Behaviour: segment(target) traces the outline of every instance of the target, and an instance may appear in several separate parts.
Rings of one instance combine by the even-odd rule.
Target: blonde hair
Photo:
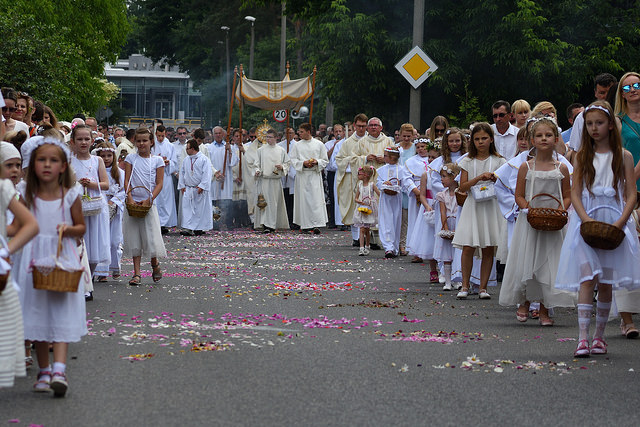
[[[535,116],[536,114],[540,113],[544,110],[551,109],[555,116],[557,117],[557,111],[553,104],[551,102],[547,101],[542,101],[538,103],[537,103],[531,112],[531,116]]]
[[[626,78],[630,76],[635,76],[640,78],[640,74],[636,72],[627,72],[621,77],[620,82],[616,90],[614,115],[618,116],[622,116],[627,113],[627,102],[624,98],[622,94],[622,89],[623,83]]]
[[[531,107],[529,103],[525,100],[523,99],[519,99],[515,101],[514,101],[511,107],[511,112],[513,113],[517,113],[524,110],[529,112],[531,111]]]
[[[412,136],[413,134],[415,129],[413,125],[409,123],[405,123],[401,125],[400,129],[400,133],[405,132],[411,132]]]

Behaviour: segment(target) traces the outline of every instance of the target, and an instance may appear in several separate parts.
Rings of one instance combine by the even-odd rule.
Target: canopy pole
[[[287,153],[288,155],[290,146],[289,148],[290,143],[288,131],[290,127],[290,114],[291,110],[287,110],[287,119],[285,131],[286,145],[287,149]],[[288,62],[287,64],[287,69],[288,67]]]
[[[315,84],[317,68],[314,64],[313,74],[312,87],[312,91],[310,107],[309,122],[309,124],[312,124],[313,106],[314,97],[315,91]]]
[[[243,123],[242,125],[243,111],[243,101],[241,96],[239,114],[239,124],[241,144],[242,144],[242,131]],[[239,170],[238,176],[241,183],[242,180],[242,151],[238,146],[239,163],[238,172]],[[240,71],[241,77],[243,74],[243,66],[244,65],[240,64]],[[240,83],[240,91],[242,94],[242,77]]]
[[[227,131],[227,144],[229,144],[229,135],[231,127],[232,115],[234,102],[236,83],[238,69],[236,65],[234,68],[234,76],[232,94],[229,113]],[[221,184],[221,189],[224,189],[224,185],[225,181],[224,179],[227,161],[227,154],[228,152],[225,146],[225,152],[223,162],[222,172],[223,180]],[[242,84],[242,78],[239,83]]]

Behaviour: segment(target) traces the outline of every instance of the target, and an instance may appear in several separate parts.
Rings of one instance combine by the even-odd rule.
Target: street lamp
[[[254,54],[254,23],[256,19],[256,18],[252,16],[245,16],[245,18],[244,19],[251,22],[251,35],[250,50],[249,71],[249,78],[253,78],[253,74]]]
[[[221,26],[221,30],[226,31],[226,75],[227,97],[227,110],[229,109],[231,97],[230,76],[230,71],[229,67],[230,67],[229,44],[229,33],[230,27],[226,26]]]

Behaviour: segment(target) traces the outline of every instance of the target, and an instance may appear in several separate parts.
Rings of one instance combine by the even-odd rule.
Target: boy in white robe
[[[279,229],[289,229],[289,224],[281,178],[289,171],[290,160],[284,148],[276,145],[277,137],[275,130],[271,129],[266,132],[266,144],[258,149],[256,158],[252,165],[256,179],[257,193],[263,195],[267,203],[266,207],[261,208],[256,206],[254,211],[255,215],[254,227],[258,229],[263,228],[265,233],[269,233]]]
[[[179,234],[187,236],[200,235],[213,228],[213,218],[211,199],[209,194],[211,185],[212,176],[214,171],[208,158],[203,154],[199,152],[199,145],[195,139],[190,139],[186,145],[186,151],[188,156],[184,159],[179,176],[178,189],[183,194],[181,208],[182,225],[183,229]]]
[[[308,233],[320,234],[319,227],[325,227],[328,220],[324,195],[324,189],[322,177],[322,171],[328,163],[327,152],[322,142],[311,137],[312,126],[308,123],[303,123],[300,127],[298,132],[301,138],[291,150],[290,159],[296,171],[293,220],[295,224],[299,225],[302,231]]]
[[[405,168],[399,164],[400,153],[396,147],[388,147],[384,149],[384,160],[386,164],[377,170],[377,186],[381,191],[378,212],[379,217],[378,222],[379,237],[385,253],[385,258],[394,258],[398,256],[401,230],[402,214],[402,194],[403,190],[408,189],[408,182],[412,182]]]
[[[168,228],[177,226],[177,210],[176,210],[174,189],[171,176],[177,171],[177,158],[173,144],[165,137],[166,128],[160,124],[156,129],[156,140],[151,149],[151,155],[157,155],[162,157],[165,162],[163,187],[155,202],[158,212],[162,234],[168,233]]]

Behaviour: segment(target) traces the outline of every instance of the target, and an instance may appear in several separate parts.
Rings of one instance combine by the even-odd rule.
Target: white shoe
[[[440,284],[444,284],[446,281],[445,277],[443,277],[445,276],[439,273],[439,282]]]
[[[359,256],[364,256],[365,254],[365,249],[364,247],[360,247],[359,252]]]
[[[367,247],[365,247],[364,250],[364,255],[369,255],[370,253],[370,249]]]
[[[491,295],[485,290],[480,290],[479,293],[479,299],[491,299]]]
[[[446,284],[443,286],[443,290],[446,291],[451,291],[453,289],[451,284]]]
[[[459,282],[455,282],[457,283],[453,285],[453,288],[456,290],[460,290],[462,287],[461,283]]]
[[[456,297],[458,299],[465,299],[467,298],[469,293],[465,290],[460,290],[462,291],[459,291]]]

